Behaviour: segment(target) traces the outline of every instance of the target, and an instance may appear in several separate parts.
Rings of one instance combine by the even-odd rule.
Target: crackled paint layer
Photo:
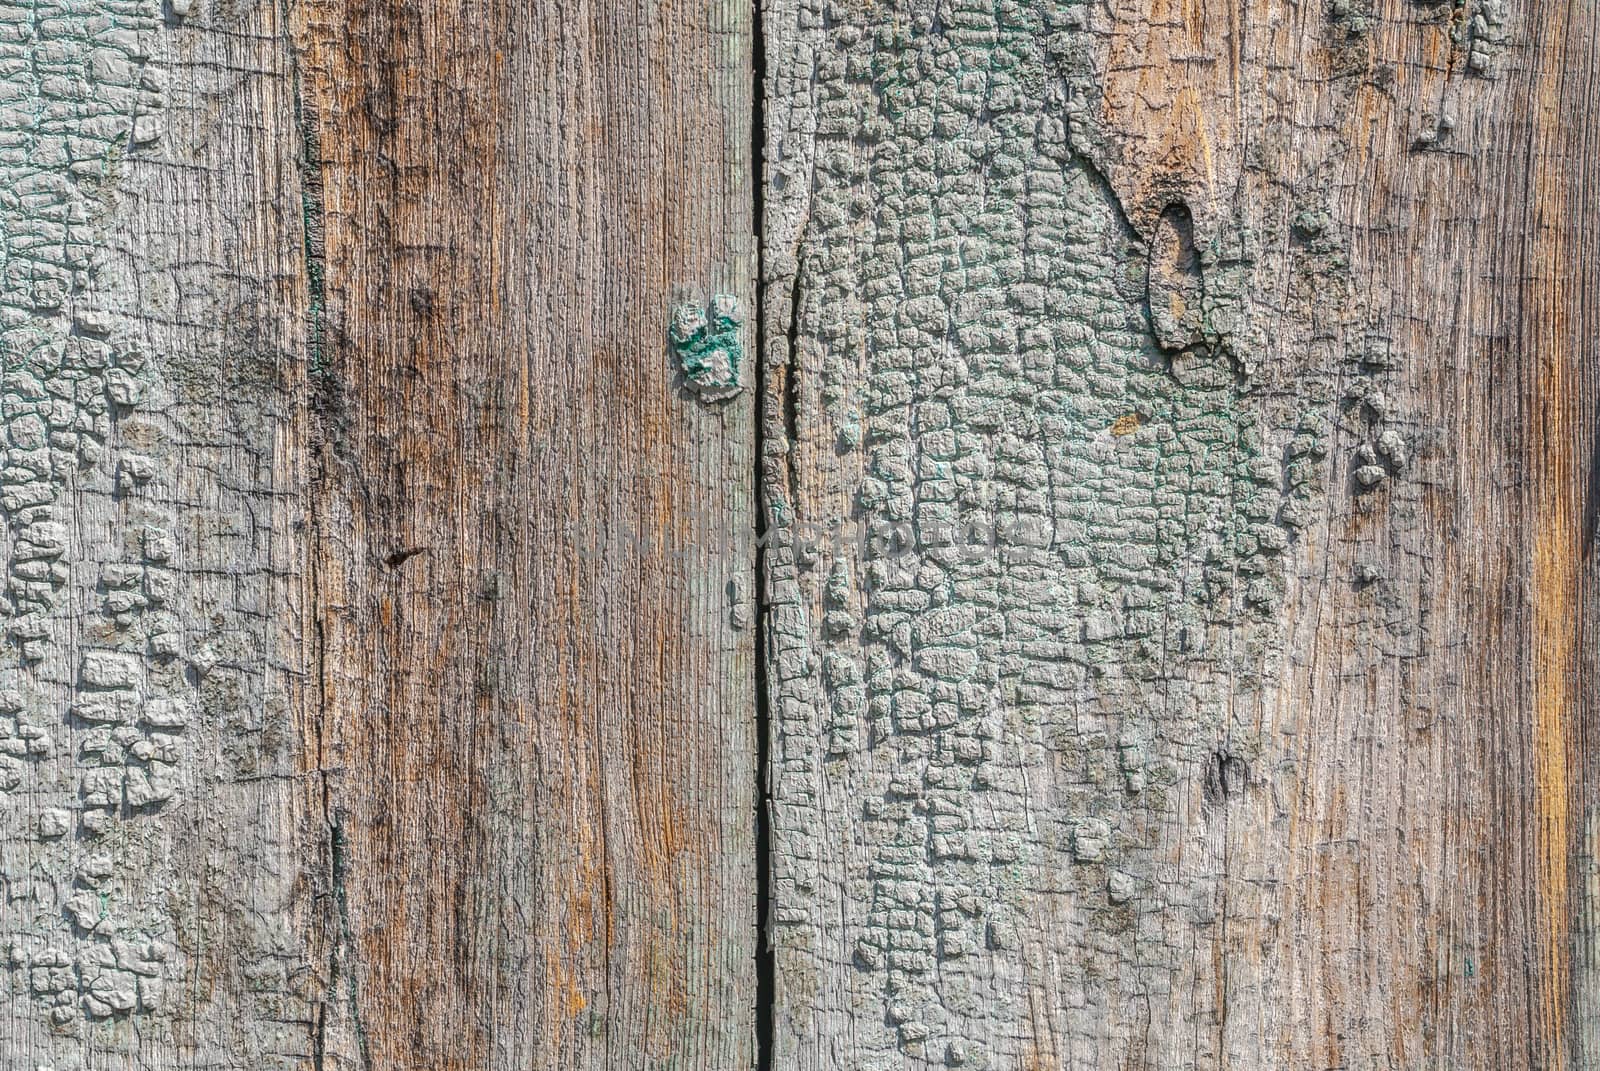
[[[159,452],[171,432],[158,407],[170,399],[141,339],[108,310],[101,292],[100,218],[128,157],[160,139],[165,69],[148,61],[158,12],[132,4],[60,5],[11,12],[3,135],[5,148],[3,327],[5,460],[0,500],[11,535],[5,612],[10,657],[3,673],[0,785],[19,801],[7,846],[36,878],[10,904],[5,928],[17,1002],[67,1036],[99,1022],[160,1011],[175,971],[166,889],[139,879],[156,860],[118,843],[183,791],[195,690],[186,682],[174,511],[148,493],[170,478]]]
[[[1592,419],[1584,284],[1597,244],[1578,184],[1592,109],[1580,90],[1596,62],[1592,12],[1553,3],[1162,9],[1024,0],[772,0],[768,5],[762,402],[773,808],[777,1064],[794,1068],[1346,1066],[1387,1061],[1554,1068],[1593,1046],[1593,945],[1572,952],[1572,918],[1592,915],[1571,863],[1593,778],[1574,743],[1588,732],[1578,498]]]
[[[768,290],[791,309],[793,349],[769,380],[778,381],[767,462],[770,692],[773,712],[774,892],[782,1065],[833,1068],[828,1039],[848,1037],[851,1068],[896,1068],[906,1057],[948,1067],[1013,1067],[1030,1057],[1090,1066],[1095,1052],[1121,1051],[1154,1013],[1163,1037],[1204,1029],[1222,1010],[1208,967],[1190,954],[1227,896],[1215,823],[1256,777],[1259,682],[1282,648],[1283,559],[1313,515],[1328,449],[1333,387],[1309,377],[1299,405],[1261,398],[1253,376],[1257,339],[1238,312],[1244,238],[1196,239],[1185,213],[1146,243],[1079,144],[1084,11],[1074,5],[957,1],[936,5],[795,5],[789,49],[807,68],[813,95],[776,77]],[[782,112],[796,94],[811,107],[802,121]]]
[[[215,225],[204,182],[210,159],[169,134],[168,122],[227,84],[215,43],[184,28],[182,7],[153,0],[46,0],[0,7],[0,344],[4,464],[0,477],[7,582],[0,612],[0,854],[7,897],[0,913],[9,1013],[0,1024],[0,1065],[56,1068],[218,1066],[223,1058],[271,1067],[298,1012],[281,994],[290,964],[262,951],[288,948],[278,919],[248,901],[287,873],[243,814],[272,814],[271,792],[233,787],[274,771],[263,734],[281,737],[286,697],[270,680],[277,579],[270,568],[273,423],[256,368],[217,322],[226,307],[241,328],[255,320],[232,273],[247,274],[256,253]],[[269,1027],[233,983],[215,984],[238,971],[254,971],[263,997],[276,994]],[[227,891],[212,887],[207,871],[240,864],[261,875]],[[176,36],[192,55],[179,80],[185,106],[169,106]],[[223,992],[197,1000],[195,981]],[[269,363],[269,332],[253,342]],[[236,961],[218,975],[218,952]]]

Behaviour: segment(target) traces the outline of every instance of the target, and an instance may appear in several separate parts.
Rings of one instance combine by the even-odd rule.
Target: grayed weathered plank
[[[1578,6],[1383,2],[1222,7],[973,0],[858,4],[768,3],[765,479],[773,758],[778,1067],[1576,1067],[1579,1030],[1593,1038],[1592,949],[1573,968],[1573,920],[1594,910],[1574,883],[1592,803],[1581,622],[1594,617],[1580,562],[1582,497],[1594,423],[1592,142],[1593,14]]]
[[[273,3],[238,3],[207,10],[143,0],[43,0],[0,7],[0,352],[4,365],[5,466],[0,478],[7,577],[0,679],[0,926],[9,957],[0,1018],[0,1067],[56,1069],[300,1067],[311,1050],[312,999],[296,933],[298,837],[289,815],[294,766],[291,708],[301,667],[297,588],[305,541],[297,533],[305,297],[291,57],[281,12]]]

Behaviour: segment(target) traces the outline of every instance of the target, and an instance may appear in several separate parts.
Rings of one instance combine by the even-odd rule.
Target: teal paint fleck
[[[730,295],[720,294],[713,297],[704,311],[694,303],[685,303],[675,309],[669,331],[670,342],[686,380],[703,398],[714,400],[732,397],[742,389],[743,346],[741,337],[742,315],[737,299]]]

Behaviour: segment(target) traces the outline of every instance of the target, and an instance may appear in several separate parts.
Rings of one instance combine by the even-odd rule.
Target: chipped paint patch
[[[720,400],[733,397],[743,389],[742,372],[744,361],[744,349],[741,335],[743,316],[738,300],[731,295],[720,294],[713,297],[704,310],[694,303],[684,303],[674,310],[668,338],[687,383],[705,400]]]

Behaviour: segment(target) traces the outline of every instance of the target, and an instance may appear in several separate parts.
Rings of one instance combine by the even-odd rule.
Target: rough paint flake
[[[720,294],[713,297],[704,309],[693,303],[680,304],[674,311],[669,332],[671,345],[685,380],[705,400],[720,400],[733,397],[743,389],[743,373],[745,353],[742,337],[743,315],[737,299],[730,295]]]

